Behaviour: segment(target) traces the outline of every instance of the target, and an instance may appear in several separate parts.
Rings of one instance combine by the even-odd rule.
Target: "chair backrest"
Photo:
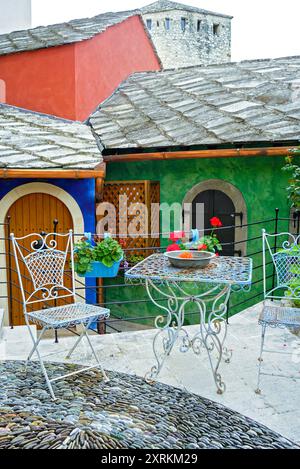
[[[263,229],[263,269],[264,295],[265,299],[281,299],[300,300],[300,236],[295,236],[288,232],[276,234],[269,234]],[[275,269],[275,283],[271,288],[267,288],[268,278],[272,277],[272,272],[269,266]]]
[[[74,265],[73,242],[73,233],[72,230],[67,234],[59,234],[55,233],[43,234],[38,234],[34,233],[17,239],[13,234],[10,235],[22,295],[24,310],[28,306],[36,303],[47,302],[73,297],[75,303],[75,278]],[[30,293],[24,288],[25,279],[31,280],[32,286]],[[70,260],[69,278],[68,284],[71,283],[71,287],[66,285],[66,268]],[[29,276],[23,275],[24,267]],[[60,250],[59,246],[64,246]]]

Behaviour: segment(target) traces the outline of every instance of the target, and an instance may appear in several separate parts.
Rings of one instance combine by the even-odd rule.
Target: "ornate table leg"
[[[224,346],[227,334],[226,312],[231,289],[229,285],[224,287],[217,285],[211,286],[208,290],[197,295],[192,295],[176,282],[165,282],[162,286],[164,290],[150,280],[147,280],[146,285],[147,292],[152,302],[166,313],[166,316],[160,316],[156,318],[155,325],[158,331],[153,340],[153,350],[156,361],[150,372],[146,374],[145,378],[148,383],[154,383],[164,364],[166,359],[170,354],[177,341],[181,338],[181,344],[180,351],[184,353],[191,349],[196,355],[200,355],[202,350],[206,350],[215,383],[217,388],[217,393],[222,394],[226,388],[219,371],[219,369],[223,356],[228,363],[231,358],[231,352]],[[200,327],[199,332],[191,339],[183,327],[186,306],[191,303],[195,304],[198,308]],[[167,301],[167,306],[160,305],[153,295],[154,290]]]
[[[206,350],[213,376],[217,389],[218,394],[223,394],[226,389],[225,383],[223,381],[219,369],[221,362],[224,356],[226,363],[230,362],[232,354],[224,345],[226,340],[228,327],[226,319],[226,312],[231,289],[229,285],[220,289],[219,293],[211,300],[211,291],[199,297],[194,299],[195,303],[198,307],[200,315],[200,331],[194,337],[192,341],[192,349],[196,355],[200,355],[203,348]],[[207,314],[207,303],[212,302],[211,312]]]
[[[155,284],[150,280],[146,280],[146,289],[150,299],[155,305],[166,313],[166,317],[162,316],[158,316],[155,321],[155,326],[158,331],[153,340],[153,350],[156,361],[156,363],[146,375],[145,379],[149,384],[153,384],[158,376],[164,364],[166,359],[170,354],[182,331],[186,336],[187,334],[182,328],[184,321],[184,310],[180,307],[179,309],[179,302],[174,290],[174,285],[166,281],[162,286],[166,288],[163,290],[156,284]],[[158,292],[161,296],[165,298],[167,302],[167,306],[164,306],[157,301],[153,296],[152,291]]]

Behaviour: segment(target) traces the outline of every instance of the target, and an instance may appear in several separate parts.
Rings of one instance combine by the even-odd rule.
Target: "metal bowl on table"
[[[174,251],[170,252],[167,252],[164,254],[168,259],[172,266],[179,268],[203,268],[207,267],[210,263],[212,259],[216,257],[215,253],[208,252],[202,251]],[[187,254],[188,252],[190,257],[183,257],[183,253]]]

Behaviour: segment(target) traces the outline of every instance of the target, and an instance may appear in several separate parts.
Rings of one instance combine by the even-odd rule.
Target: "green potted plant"
[[[76,272],[80,277],[97,278],[112,278],[117,276],[121,262],[124,256],[124,253],[119,243],[111,238],[108,237],[101,241],[96,241],[94,246],[85,238],[75,244],[74,255],[74,267]]]

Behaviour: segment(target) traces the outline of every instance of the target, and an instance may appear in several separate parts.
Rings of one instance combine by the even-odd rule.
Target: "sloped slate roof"
[[[150,148],[179,146],[225,144],[239,142],[283,141],[300,139],[300,56],[267,60],[259,60],[208,66],[201,66],[158,72],[141,73],[133,75],[119,87],[113,95],[101,105],[89,121],[106,149]]]
[[[18,52],[34,50],[51,47],[74,43],[90,39],[96,35],[103,32],[108,28],[123,21],[131,16],[138,14],[140,12],[134,11],[127,11],[101,14],[91,18],[78,19],[64,23],[37,27],[32,29],[17,31],[8,34],[0,35],[0,55],[5,55]]]
[[[232,19],[234,17],[227,15],[218,13],[210,11],[196,7],[166,0],[160,0],[143,7],[141,10],[143,14],[148,13],[156,13],[161,11],[180,10],[193,12],[202,14],[207,15],[207,14],[217,16],[224,17]]]
[[[91,131],[87,125],[77,122],[68,121],[19,109],[11,106],[0,105],[0,168],[29,169],[93,169],[102,162],[101,154]]]
[[[179,3],[162,0],[149,5],[141,9],[117,12],[109,12],[95,16],[91,18],[76,19],[68,22],[45,26],[41,26],[27,30],[15,31],[11,33],[0,35],[0,56],[18,52],[35,50],[69,44],[83,41],[94,37],[94,36],[103,32],[108,28],[121,22],[135,15],[140,15],[144,13],[170,10],[177,9],[231,18],[231,16],[215,13]]]

